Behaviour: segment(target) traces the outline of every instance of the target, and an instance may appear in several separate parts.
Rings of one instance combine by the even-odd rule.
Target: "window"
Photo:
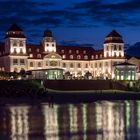
[[[18,59],[13,59],[13,65],[17,65],[18,63]]]
[[[70,55],[72,52],[72,50],[69,50]]]
[[[33,56],[33,54],[29,54],[29,57],[32,58]]]
[[[97,63],[95,63],[95,68],[97,68]]]
[[[85,68],[88,68],[88,64],[85,64]]]
[[[81,64],[79,62],[77,66],[79,68],[81,68]]]
[[[15,40],[13,43],[13,46],[17,46],[17,42]]]
[[[65,59],[66,57],[66,55],[62,55],[62,58]]]
[[[24,59],[20,59],[20,63],[21,65],[25,65],[25,60]]]
[[[70,55],[70,59],[73,59],[73,55]]]
[[[49,44],[46,44],[46,46],[49,46]]]
[[[19,46],[22,46],[20,47],[24,46],[22,41],[21,40]]]
[[[64,53],[64,50],[61,50],[61,53]]]
[[[41,62],[38,62],[38,67],[41,67]]]
[[[102,58],[102,54],[100,54],[100,58]]]
[[[102,67],[102,63],[100,63],[99,65],[100,69]]]
[[[88,59],[88,56],[86,55],[85,54],[84,59]]]
[[[30,67],[33,67],[33,62],[30,62]]]
[[[98,59],[98,55],[96,55],[96,59]]]
[[[65,68],[66,67],[66,63],[63,63],[63,67]]]
[[[79,54],[79,50],[76,50],[76,53]]]
[[[31,48],[29,48],[28,51],[31,52]]]
[[[119,46],[119,50],[122,50],[122,48],[120,44]]]
[[[73,63],[70,63],[70,68],[73,68]]]
[[[20,53],[23,53],[23,51],[21,47],[20,49]]]
[[[37,52],[39,52],[39,49],[37,49]]]
[[[77,59],[81,59],[81,56],[79,55],[78,54]]]
[[[114,50],[117,50],[117,48],[115,44],[114,46]]]
[[[108,46],[106,46],[106,51],[108,51]]]
[[[92,54],[91,59],[94,59],[94,55],[93,56]]]
[[[15,47],[13,53],[17,53],[16,49]]]
[[[107,63],[106,61],[105,66],[108,66],[108,62]]]
[[[37,54],[37,58],[41,58],[41,54]]]
[[[52,44],[52,47],[54,47],[54,44]]]
[[[83,54],[86,54],[86,50],[85,51],[84,49]]]

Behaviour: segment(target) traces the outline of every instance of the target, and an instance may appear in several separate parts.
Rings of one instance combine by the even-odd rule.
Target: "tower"
[[[26,38],[23,32],[23,31],[18,25],[14,24],[7,30],[5,38],[5,52],[6,56],[5,61],[6,59],[4,66],[5,64],[5,69],[8,71],[14,72],[12,71],[20,72],[22,70],[27,70],[27,56],[28,58],[26,51]]]
[[[56,43],[54,39],[53,40],[52,32],[49,30],[47,30],[44,32],[43,41],[44,52],[48,53],[52,52],[56,52]]]
[[[26,39],[24,35],[23,31],[20,27],[15,24],[13,24],[8,30],[6,33],[5,40],[5,52],[11,54],[26,54]]]
[[[119,57],[117,58],[124,57],[124,43],[122,37],[119,33],[114,30],[108,34],[105,39],[104,44],[104,57],[107,58],[113,57],[114,58]]]

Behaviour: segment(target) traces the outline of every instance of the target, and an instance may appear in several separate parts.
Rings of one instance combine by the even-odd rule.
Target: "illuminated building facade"
[[[70,46],[56,45],[56,41],[53,38],[51,30],[46,30],[42,39],[41,43],[37,45],[32,44],[27,44],[25,35],[22,29],[15,24],[14,24],[7,30],[5,38],[5,42],[0,44],[0,70],[3,71],[15,72],[13,71],[19,72],[24,69],[25,71],[32,70],[32,71],[37,70],[61,69],[63,70],[63,74],[69,73],[71,77],[84,77],[86,73],[90,73],[93,79],[100,78],[107,79],[105,78],[114,79],[114,64],[121,63],[125,61],[124,52],[124,43],[121,35],[114,30],[106,36],[103,45],[103,49],[99,50],[95,50],[94,48],[90,47]],[[52,77],[57,77],[54,72]]]

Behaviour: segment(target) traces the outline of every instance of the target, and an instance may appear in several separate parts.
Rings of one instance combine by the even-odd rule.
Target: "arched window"
[[[37,54],[37,58],[41,58],[41,54]]]
[[[63,63],[63,67],[65,68],[66,67],[66,63]]]
[[[41,67],[41,62],[38,62],[38,67]]]
[[[81,59],[81,56],[79,55],[77,55],[77,59]]]
[[[79,62],[77,66],[79,68],[81,68],[81,64]]]
[[[73,55],[70,55],[70,59],[73,59]]]
[[[88,64],[86,62],[85,67],[86,68],[88,68]]]
[[[70,62],[70,68],[73,68],[74,67],[72,62],[71,64]]]

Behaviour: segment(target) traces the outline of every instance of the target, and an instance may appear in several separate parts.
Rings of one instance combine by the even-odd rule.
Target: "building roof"
[[[7,31],[23,31],[18,25],[14,23],[14,25],[13,23]]]
[[[114,66],[136,66],[136,65],[126,62],[122,62],[124,63],[115,64]]]
[[[44,31],[44,36],[42,37],[52,37],[52,31],[47,29],[47,30]]]
[[[12,24],[10,28],[7,30],[5,38],[13,37],[14,38],[25,38],[25,36],[22,29],[16,24]]]
[[[116,31],[114,30],[108,34],[105,39],[104,44],[109,43],[124,43],[124,42],[121,35]]]
[[[112,30],[106,37],[121,37],[122,39],[122,37],[116,30]]]

